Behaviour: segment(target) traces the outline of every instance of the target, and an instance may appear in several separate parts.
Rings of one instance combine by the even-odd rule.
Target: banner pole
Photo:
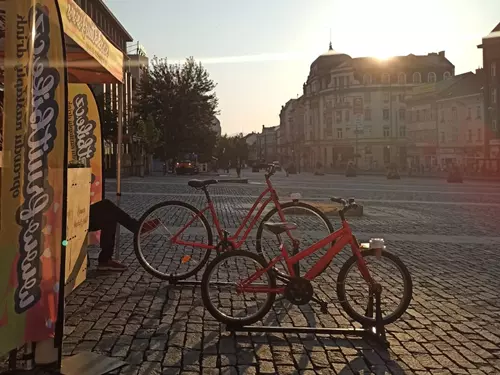
[[[116,175],[117,186],[116,190],[117,200],[117,206],[120,207],[121,189],[121,162],[122,154],[123,132],[123,82],[118,85],[118,115],[117,138],[117,145],[116,168],[117,168]],[[116,231],[115,256],[118,261],[120,258],[120,226],[118,223]]]

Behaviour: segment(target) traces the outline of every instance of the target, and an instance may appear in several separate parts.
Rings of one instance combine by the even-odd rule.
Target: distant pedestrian
[[[236,163],[236,167],[237,177],[240,178],[241,176],[241,162],[239,158],[238,157]]]

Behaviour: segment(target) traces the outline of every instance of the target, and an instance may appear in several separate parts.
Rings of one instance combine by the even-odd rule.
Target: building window
[[[457,109],[456,107],[452,107],[452,120],[455,121],[456,121],[458,117],[457,113]]]
[[[342,111],[336,111],[336,123],[338,124],[342,122]]]
[[[385,137],[389,137],[390,135],[390,128],[388,126],[384,126],[383,131],[383,136]]]
[[[491,103],[495,104],[497,101],[497,92],[496,88],[492,88],[491,91]]]
[[[405,120],[405,109],[399,109],[399,119],[401,120]]]
[[[481,128],[478,128],[477,131],[477,140],[480,141],[482,140],[482,132]]]
[[[363,79],[363,84],[368,85],[366,84],[371,84],[372,78],[371,80],[371,75],[367,74],[364,74]]]
[[[457,128],[456,126],[452,128],[452,141],[457,141],[458,139],[458,126]]]
[[[406,128],[403,124],[403,126],[400,126],[399,129],[399,136],[402,137],[406,137]]]
[[[491,76],[494,77],[496,76],[496,62],[492,62],[491,65]]]
[[[348,109],[345,114],[345,121],[348,122],[350,121],[350,113]]]
[[[417,122],[420,121],[420,110],[416,110],[416,120]]]
[[[440,122],[443,123],[445,122],[444,115],[444,111],[442,108],[440,111]]]
[[[371,101],[371,92],[365,92],[364,95],[364,101],[368,103],[372,102]]]
[[[443,74],[443,79],[446,80],[451,78],[451,73],[447,71]]]
[[[493,121],[492,119],[492,129],[493,131],[497,131],[497,122],[495,118]]]
[[[472,131],[470,128],[468,131],[468,142],[472,142]]]
[[[441,143],[445,143],[445,132],[441,132],[441,138],[440,136]]]
[[[390,98],[390,93],[388,92],[384,92],[383,94],[383,98],[384,102],[389,102]]]
[[[471,120],[472,116],[471,114],[472,110],[469,106],[467,113],[467,118],[465,119],[470,120]]]
[[[349,87],[350,83],[350,78],[349,76],[345,76],[344,79],[346,88],[347,87]]]
[[[343,129],[341,128],[337,128],[337,137],[338,139],[342,139],[343,137]]]
[[[477,106],[476,109],[476,119],[480,119],[482,118],[481,113],[481,106]]]
[[[382,76],[382,82],[383,84],[387,84],[390,83],[390,75],[388,73],[384,73]]]
[[[414,74],[413,72],[413,83],[421,83],[421,74],[419,72],[415,72]]]
[[[372,121],[371,120],[371,109],[365,109],[364,112],[364,120]]]
[[[429,74],[428,72],[428,81],[429,83],[433,83],[436,82],[436,74],[434,72],[430,72]]]
[[[383,120],[389,120],[389,109],[383,109]]]
[[[406,74],[404,73],[400,73],[398,76],[398,83],[401,84],[406,84]]]

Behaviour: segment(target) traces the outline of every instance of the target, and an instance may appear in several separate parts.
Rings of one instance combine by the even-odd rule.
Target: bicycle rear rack
[[[375,290],[369,301],[365,316],[373,317],[373,298],[375,297],[375,326],[366,326],[362,328],[343,328],[337,327],[333,328],[315,327],[300,327],[278,326],[263,326],[249,325],[245,326],[227,325],[226,330],[232,333],[240,332],[255,333],[279,333],[284,334],[286,333],[324,335],[334,335],[355,336],[373,339],[386,348],[390,346],[386,338],[385,328],[382,317],[381,305],[381,290]]]

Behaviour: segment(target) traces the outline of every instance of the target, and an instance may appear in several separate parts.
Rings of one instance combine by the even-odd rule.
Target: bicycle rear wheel
[[[192,205],[179,201],[165,201],[151,207],[143,214],[139,221],[139,230],[134,237],[134,250],[139,262],[148,273],[162,280],[175,281],[185,279],[197,273],[207,262],[210,256],[210,250],[199,245],[212,246],[213,242],[212,233],[208,222],[204,215]],[[155,229],[145,234],[140,234],[147,222],[154,220],[160,224]],[[172,243],[171,237],[183,230],[178,237],[178,240],[196,244],[194,245],[183,245]]]
[[[236,286],[239,282],[249,278],[259,270],[267,267],[267,262],[260,256],[252,252],[241,250],[236,250],[220,254],[209,263],[203,275],[201,286],[202,299],[205,306],[212,316],[220,322],[227,325],[240,326],[252,324],[263,318],[270,310],[275,300],[275,293],[267,292],[249,292],[237,293]],[[262,276],[250,284],[254,287],[257,286],[265,288],[276,288],[275,274],[268,269]]]
[[[394,322],[402,316],[410,304],[412,297],[412,281],[410,273],[404,264],[397,256],[386,251],[382,251],[380,259],[377,258],[375,249],[362,251],[362,256],[366,263],[371,276],[375,282],[382,286],[381,300],[382,318],[384,324],[386,325]],[[357,257],[353,255],[346,262],[342,267],[338,275],[337,284],[337,296],[340,303],[345,312],[354,320],[364,325],[375,326],[375,315],[371,317],[365,315],[369,299],[368,285],[359,271],[357,265]],[[375,271],[375,262],[373,266],[368,261],[382,261],[387,262],[396,267],[383,266],[381,274]],[[346,286],[351,271],[354,271],[355,282],[353,287],[350,282],[346,288]],[[351,303],[347,295],[352,293],[354,297]],[[402,277],[402,283],[395,280],[398,275]],[[385,276],[385,280],[381,280],[381,276]]]
[[[300,249],[305,249],[334,232],[334,228],[331,222],[325,214],[317,208],[309,204],[302,202],[287,202],[280,205],[282,211],[286,221],[297,224],[297,229],[290,231],[293,238],[300,241]],[[262,255],[267,262],[271,261],[275,257],[279,254],[279,244],[275,235],[267,231],[263,224],[267,222],[281,222],[277,208],[274,208],[267,213],[261,221],[257,230],[256,239],[256,248],[257,254]],[[303,270],[308,270],[306,263],[310,261],[312,265],[335,243],[333,242],[318,250],[309,257],[298,262],[293,266],[296,268],[295,273],[303,264]],[[285,262],[281,261],[273,267],[275,272],[282,277],[288,277],[289,275]],[[281,237],[286,248],[291,255],[295,255],[292,242],[287,233],[283,233]],[[320,274],[330,265],[326,264]]]

